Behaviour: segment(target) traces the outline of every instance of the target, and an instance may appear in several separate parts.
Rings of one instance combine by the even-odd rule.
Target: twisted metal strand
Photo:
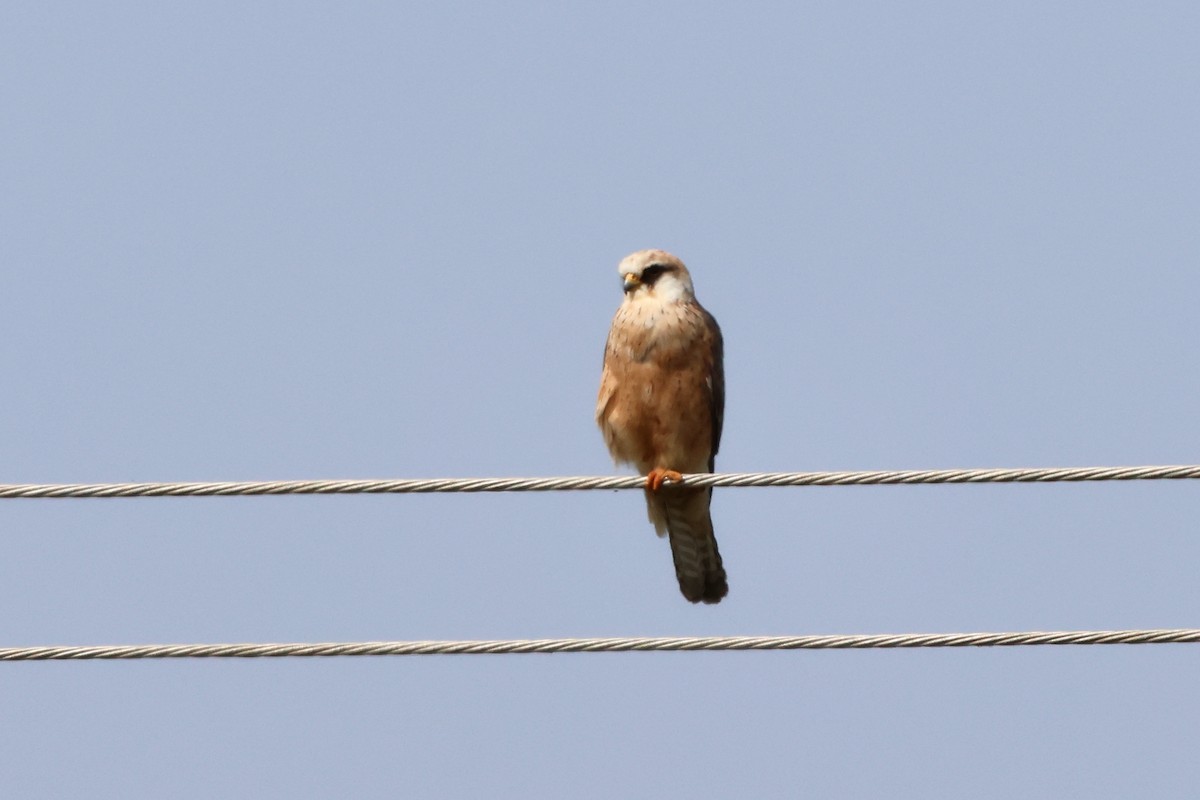
[[[1200,642],[1200,629],[1156,629],[1148,630],[913,634],[838,635],[743,637],[690,637],[578,638],[526,640],[323,643],[130,645],[126,646],[65,646],[0,648],[0,661],[155,659],[184,658],[252,658],[366,656],[473,655],[675,651],[735,651],[764,650],[985,647],[1190,643]]]
[[[624,490],[644,488],[645,480],[640,477],[551,477],[535,478],[309,480],[222,482],[65,484],[0,484],[0,499],[31,498],[81,498],[325,494],[383,494],[481,492]],[[927,470],[694,474],[684,476],[685,485],[701,487],[757,487],[998,483],[1029,483],[1200,479],[1200,465],[1169,466],[957,469]]]

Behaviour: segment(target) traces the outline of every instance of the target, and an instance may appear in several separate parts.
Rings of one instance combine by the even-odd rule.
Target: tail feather
[[[711,489],[689,490],[669,488],[658,493],[647,492],[649,516],[661,536],[665,532],[668,536],[681,593],[690,602],[718,603],[728,592],[727,581],[712,524],[710,510]]]

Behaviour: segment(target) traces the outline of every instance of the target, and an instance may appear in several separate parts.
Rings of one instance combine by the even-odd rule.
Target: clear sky
[[[678,253],[725,332],[728,399],[719,471],[1200,463],[1196,304],[1200,288],[1200,6],[1194,3],[99,3],[8,2],[0,12],[0,333],[3,350],[0,483],[614,474],[592,419],[603,341],[621,294],[615,263],[630,250],[657,246]],[[1189,797],[1195,790],[1200,646],[1100,648],[0,664],[1,796],[753,796]],[[581,636],[925,632],[1200,627],[1200,485],[1154,484],[717,490],[713,516],[732,588],[719,607],[690,606],[679,596],[666,543],[653,535],[637,493],[0,501],[0,645],[389,640]]]

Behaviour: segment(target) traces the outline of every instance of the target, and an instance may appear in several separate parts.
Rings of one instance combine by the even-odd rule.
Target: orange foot
[[[669,481],[673,483],[678,483],[682,482],[682,476],[679,472],[672,470],[660,468],[655,468],[650,471],[646,477],[646,488],[657,493],[665,481]]]

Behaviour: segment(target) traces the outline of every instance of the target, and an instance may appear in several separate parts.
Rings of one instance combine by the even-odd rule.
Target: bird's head
[[[694,297],[693,285],[688,270],[680,259],[664,250],[650,249],[636,252],[624,258],[617,268],[622,278],[626,301],[652,299],[661,302],[686,302]]]

